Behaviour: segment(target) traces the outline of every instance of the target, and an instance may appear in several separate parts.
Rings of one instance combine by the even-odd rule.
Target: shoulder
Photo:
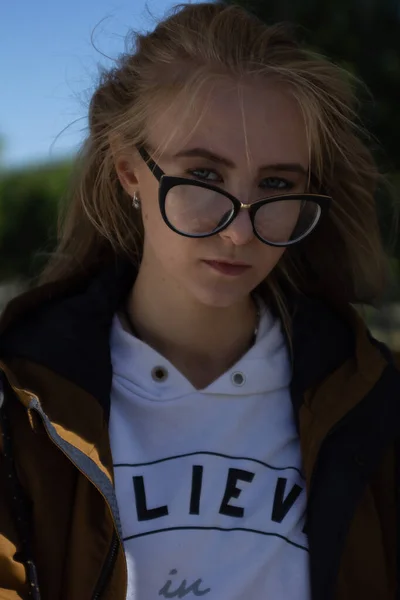
[[[347,362],[351,361],[354,369],[362,376],[370,381],[379,378],[386,366],[393,365],[397,371],[400,366],[400,353],[394,352],[371,334],[368,325],[353,305],[335,305],[325,300],[303,296],[298,298],[294,305],[292,325],[292,339],[294,370],[303,380],[303,389],[319,384]]]

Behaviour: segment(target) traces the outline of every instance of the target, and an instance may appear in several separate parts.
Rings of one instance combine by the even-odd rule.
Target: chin
[[[226,308],[241,302],[250,295],[253,290],[246,288],[231,290],[212,289],[212,288],[205,286],[200,288],[196,286],[196,289],[191,290],[192,295],[195,296],[196,300],[202,304],[211,307],[222,308]]]

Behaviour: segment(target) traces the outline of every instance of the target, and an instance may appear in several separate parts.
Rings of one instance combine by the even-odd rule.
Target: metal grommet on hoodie
[[[162,366],[157,366],[152,369],[151,373],[153,380],[157,382],[161,382],[165,381],[168,377],[168,372],[166,368]]]
[[[245,376],[242,372],[236,371],[237,372],[233,372],[231,378],[232,381],[235,386],[243,386],[246,380]]]

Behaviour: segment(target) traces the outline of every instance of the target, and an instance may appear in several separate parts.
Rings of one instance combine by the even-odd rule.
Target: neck
[[[231,367],[248,349],[252,344],[257,323],[257,310],[253,299],[249,296],[240,302],[228,307],[220,307],[204,305],[177,287],[169,287],[159,278],[147,278],[139,273],[128,300],[127,310],[130,321],[138,337],[147,343],[164,356],[192,381],[196,387],[205,386]]]

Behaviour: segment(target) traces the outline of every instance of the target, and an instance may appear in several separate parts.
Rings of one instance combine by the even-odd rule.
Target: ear
[[[135,158],[135,151],[128,154],[121,149],[121,145],[116,137],[109,140],[115,169],[119,180],[123,188],[129,196],[133,196],[138,189],[138,181],[136,173],[137,168]]]
[[[115,169],[120,182],[123,188],[129,196],[133,196],[138,189],[138,180],[136,174],[135,164],[133,158],[129,158],[122,156],[117,156],[114,161]]]

